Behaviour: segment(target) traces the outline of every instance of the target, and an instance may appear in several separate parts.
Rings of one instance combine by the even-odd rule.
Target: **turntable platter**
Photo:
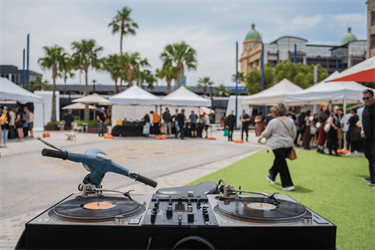
[[[113,221],[116,215],[122,215],[126,218],[137,216],[145,211],[145,207],[137,202],[124,197],[107,196],[91,197],[85,197],[77,196],[76,198],[64,202],[51,209],[49,213],[51,217],[61,220],[75,222],[98,222]]]
[[[301,219],[306,213],[306,208],[301,204],[284,200],[279,200],[281,204],[277,204],[275,201],[268,198],[254,197],[247,197],[247,198],[223,200],[216,206],[214,210],[221,215],[233,219],[262,223],[271,223],[290,222]]]

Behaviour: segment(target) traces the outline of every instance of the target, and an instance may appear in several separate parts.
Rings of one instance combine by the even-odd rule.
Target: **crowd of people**
[[[306,110],[296,117],[294,109],[289,109],[282,103],[275,105],[271,110],[273,118],[267,125],[261,133],[259,140],[263,138],[267,139],[266,144],[267,150],[272,150],[275,156],[274,164],[270,170],[267,180],[274,184],[277,174],[280,174],[283,190],[290,191],[295,190],[287,165],[286,158],[290,157],[294,145],[299,147],[300,145],[309,150],[313,141],[317,143],[317,152],[321,154],[326,154],[325,149],[327,147],[329,155],[339,156],[338,149],[342,147],[350,148],[349,156],[362,150],[368,161],[369,167],[369,177],[363,179],[371,186],[375,186],[375,152],[374,148],[375,144],[375,112],[374,108],[375,104],[374,93],[371,89],[363,92],[363,99],[365,103],[365,107],[360,112],[356,108],[352,108],[350,114],[343,116],[339,106],[335,106],[330,113],[326,102],[320,106],[320,112],[311,116],[311,110]],[[346,136],[346,146],[338,141]]]
[[[190,114],[185,114],[185,109],[175,109],[175,113],[171,114],[168,106],[163,113],[162,111],[160,116],[156,111],[151,111],[142,118],[145,123],[143,133],[143,134],[147,136],[149,135],[153,137],[159,136],[163,130],[166,137],[180,139],[184,140],[187,134],[192,138],[208,138],[208,130],[211,124],[215,123],[215,115],[212,109],[210,114],[203,113],[199,115],[194,112],[194,110],[190,110]],[[203,129],[205,132],[205,137],[204,137],[203,133]]]
[[[15,113],[12,108],[8,108],[7,106],[1,106],[0,122],[0,126],[1,134],[0,132],[1,142],[1,147],[7,147],[8,139],[14,139],[18,137],[19,141],[23,141],[25,136],[29,137],[33,137],[33,131],[34,115],[32,111],[28,106],[21,107],[21,106],[16,107]]]

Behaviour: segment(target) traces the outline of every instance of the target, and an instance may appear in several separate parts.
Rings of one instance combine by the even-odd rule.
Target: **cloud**
[[[238,6],[236,5],[238,4],[232,3],[234,2],[218,1],[213,8],[213,11],[216,12],[223,12],[228,11]]]
[[[306,16],[300,15],[288,20],[282,19],[278,19],[277,23],[279,27],[278,31],[283,32],[287,31],[290,32],[297,32],[301,30],[305,30],[306,28],[310,28],[315,26],[322,22],[324,20],[324,16],[320,14],[318,14],[314,16]]]

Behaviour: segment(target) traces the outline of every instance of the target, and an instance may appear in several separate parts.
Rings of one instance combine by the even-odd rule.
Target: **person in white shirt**
[[[349,122],[350,117],[354,116],[350,113],[349,113],[345,115],[344,115],[341,120],[341,122],[342,130],[344,134],[344,138],[346,138],[349,127],[348,120]],[[349,146],[348,141],[346,141],[346,145],[344,145],[344,149],[346,147],[347,150],[349,150]]]
[[[205,128],[204,126],[206,132],[206,136],[205,138],[209,137],[208,136],[208,129],[210,125],[210,120],[208,115],[204,112],[204,116],[203,118],[205,126]]]

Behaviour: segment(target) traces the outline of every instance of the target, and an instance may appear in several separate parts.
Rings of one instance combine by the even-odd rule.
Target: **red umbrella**
[[[342,72],[335,77],[328,81],[338,81],[342,82],[345,81],[366,82],[375,82],[375,57],[372,57]]]

